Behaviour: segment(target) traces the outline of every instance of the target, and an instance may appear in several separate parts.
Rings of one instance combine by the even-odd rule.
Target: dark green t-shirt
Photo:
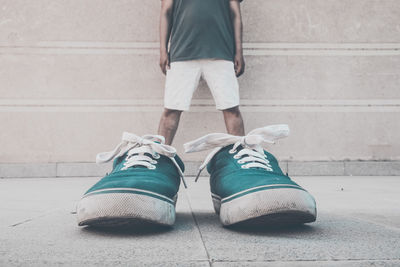
[[[173,13],[170,46],[170,62],[210,58],[223,59],[233,61],[235,52],[234,32],[230,12],[230,0],[174,0],[173,7]]]

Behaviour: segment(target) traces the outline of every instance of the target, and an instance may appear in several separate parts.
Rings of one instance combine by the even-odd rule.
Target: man
[[[105,225],[112,226],[136,223],[153,223],[170,226],[175,222],[175,207],[181,178],[186,187],[183,177],[184,165],[171,144],[177,129],[182,111],[189,109],[193,92],[197,88],[200,77],[205,79],[213,95],[217,109],[222,110],[228,134],[210,134],[185,144],[185,152],[194,152],[214,148],[200,168],[199,174],[206,166],[210,175],[210,190],[215,211],[219,216],[222,224],[226,226],[242,223],[302,223],[311,222],[316,219],[315,200],[309,193],[283,173],[276,158],[264,149],[277,139],[288,136],[289,130],[288,125],[274,125],[255,129],[245,136],[242,118],[239,109],[239,96],[237,79],[244,71],[245,66],[242,49],[242,26],[239,0],[162,0],[160,23],[160,66],[163,73],[167,75],[166,80],[164,100],[164,111],[160,121],[158,135],[147,135],[140,137],[124,131],[121,143],[112,151],[97,154],[96,163],[107,162],[113,160],[113,170],[88,190],[77,206],[78,225]],[[166,49],[170,40],[170,50]]]
[[[167,74],[164,101],[165,108],[160,121],[158,133],[166,138],[166,144],[171,144],[177,129],[182,111],[189,109],[192,94],[197,87],[201,75],[205,79],[213,95],[217,108],[223,112],[227,132],[234,135],[244,135],[244,129],[242,117],[239,108],[239,95],[237,77],[243,74],[245,67],[242,45],[242,24],[239,0],[162,0],[160,20],[160,66],[163,73]],[[168,45],[170,39],[170,50],[168,53]]]

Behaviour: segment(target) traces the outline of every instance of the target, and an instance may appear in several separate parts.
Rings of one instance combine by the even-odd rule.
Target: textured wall
[[[164,77],[158,68],[158,15],[161,1],[117,0],[0,0],[0,162],[92,162],[97,152],[112,150],[119,141],[123,130],[141,134],[156,132],[162,107]],[[275,123],[288,123],[291,128],[291,136],[272,147],[271,151],[284,160],[400,160],[400,0],[245,0],[242,5],[245,35],[246,72],[240,79],[242,109],[247,130]],[[202,83],[194,98],[191,111],[184,114],[174,143],[181,153],[183,143],[207,133],[224,130],[222,116],[215,108],[207,87]],[[182,156],[189,160],[202,160],[204,153]]]

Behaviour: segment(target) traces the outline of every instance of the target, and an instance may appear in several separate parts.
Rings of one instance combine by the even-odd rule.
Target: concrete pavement
[[[181,189],[177,206],[177,220],[173,229],[147,228],[124,230],[105,230],[77,227],[74,211],[76,203],[87,188],[100,178],[46,178],[0,179],[0,266],[121,266],[147,265],[173,266],[400,266],[400,177],[337,177],[293,177],[296,181],[309,190],[316,197],[318,208],[318,217],[316,223],[285,229],[237,228],[233,229],[223,228],[213,210],[208,187],[208,179],[204,177],[197,184],[189,177],[189,189]]]

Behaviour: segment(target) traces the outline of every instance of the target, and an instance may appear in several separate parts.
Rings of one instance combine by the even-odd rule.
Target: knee
[[[240,111],[239,106],[237,106],[223,110],[223,113],[227,115],[235,116],[239,116],[241,115]]]
[[[172,109],[164,108],[163,115],[163,117],[170,118],[179,118],[182,112],[181,110],[174,110]]]

